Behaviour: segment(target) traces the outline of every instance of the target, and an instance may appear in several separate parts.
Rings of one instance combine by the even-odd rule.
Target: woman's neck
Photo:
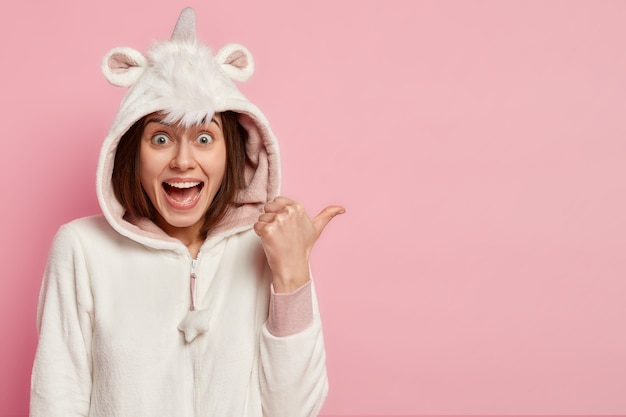
[[[192,258],[196,258],[203,243],[204,243],[204,239],[201,233],[201,224],[198,224],[187,227],[177,227],[173,226],[159,218],[156,223],[166,234],[181,241],[188,249]]]

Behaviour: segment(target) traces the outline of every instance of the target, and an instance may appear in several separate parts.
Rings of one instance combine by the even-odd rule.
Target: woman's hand
[[[268,262],[273,274],[273,280],[274,290],[278,293],[287,293],[295,290],[309,281],[309,257],[314,244],[332,218],[346,211],[342,206],[329,206],[325,208],[314,218],[309,218],[303,206],[299,203],[284,197],[277,197],[272,201],[266,204],[264,208],[265,212],[261,214],[253,229],[260,237]]]

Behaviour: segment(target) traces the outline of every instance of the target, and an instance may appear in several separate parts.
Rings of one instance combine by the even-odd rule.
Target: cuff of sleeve
[[[270,333],[277,337],[283,337],[298,333],[310,326],[313,320],[311,280],[291,293],[275,293],[273,285],[271,285],[271,291],[268,322],[267,323],[267,328]]]

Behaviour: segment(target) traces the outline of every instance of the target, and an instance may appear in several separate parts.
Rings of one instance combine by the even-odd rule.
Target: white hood
[[[254,65],[250,52],[241,45],[231,44],[224,47],[215,55],[196,39],[195,12],[187,7],[180,15],[170,40],[157,43],[144,55],[136,50],[125,47],[114,48],[104,56],[102,70],[108,81],[115,85],[129,88],[113,124],[102,146],[97,173],[97,195],[102,210],[109,223],[121,234],[148,246],[160,249],[180,247],[180,242],[163,234],[150,221],[142,221],[132,224],[124,219],[125,211],[114,195],[111,179],[116,149],[121,137],[137,120],[150,113],[161,111],[167,115],[166,121],[191,125],[212,117],[215,112],[232,111],[239,113],[239,122],[248,133],[246,148],[245,189],[241,190],[236,199],[237,207],[232,209],[224,220],[210,233],[210,237],[223,237],[251,227],[256,220],[264,204],[278,195],[280,186],[280,166],[278,145],[266,119],[259,109],[240,92],[233,81],[246,81],[253,73]]]

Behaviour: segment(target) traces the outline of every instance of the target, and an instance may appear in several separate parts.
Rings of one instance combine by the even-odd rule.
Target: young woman
[[[42,286],[38,317],[39,341],[32,375],[31,416],[151,416],[251,416],[316,416],[327,394],[324,344],[315,293],[309,272],[309,253],[325,225],[344,208],[331,205],[311,220],[299,203],[279,196],[280,169],[277,143],[263,114],[238,91],[232,80],[245,81],[254,71],[250,52],[238,45],[229,45],[214,55],[195,39],[195,16],[191,9],[183,10],[170,40],[154,45],[146,57],[131,48],[115,48],[104,57],[103,73],[115,85],[130,87],[102,148],[97,177],[97,192],[103,215],[80,219],[62,226],[54,240]]]

